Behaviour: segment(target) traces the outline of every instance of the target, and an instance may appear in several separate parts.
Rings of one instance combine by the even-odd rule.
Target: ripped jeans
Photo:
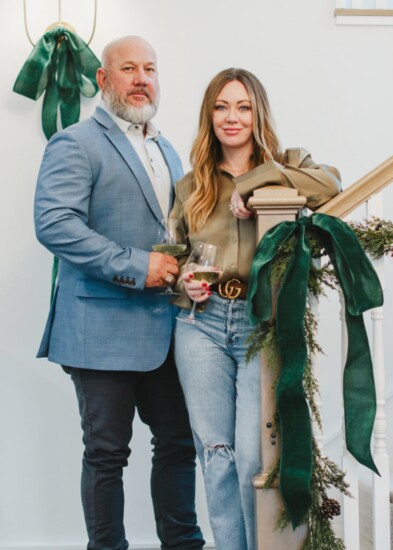
[[[205,312],[195,314],[204,325],[194,325],[177,321],[175,336],[175,358],[189,413],[196,448],[203,472],[210,520],[217,550],[256,550],[255,525],[255,490],[252,484],[252,477],[260,471],[260,413],[259,358],[246,365],[245,356],[247,346],[246,339],[253,329],[248,320],[245,300],[227,300],[213,293]],[[179,316],[185,316],[189,313],[183,310]]]

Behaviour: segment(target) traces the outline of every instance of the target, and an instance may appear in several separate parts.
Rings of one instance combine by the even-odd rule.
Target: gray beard
[[[155,102],[146,104],[141,107],[136,107],[129,104],[124,99],[120,97],[109,87],[103,94],[103,97],[108,106],[115,115],[133,124],[144,124],[153,118],[157,111],[159,100],[158,95]]]

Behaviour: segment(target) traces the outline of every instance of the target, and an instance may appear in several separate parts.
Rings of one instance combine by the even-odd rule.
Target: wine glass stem
[[[193,303],[192,308],[190,312],[188,317],[190,320],[194,320],[195,318],[195,312],[197,303],[194,299]]]

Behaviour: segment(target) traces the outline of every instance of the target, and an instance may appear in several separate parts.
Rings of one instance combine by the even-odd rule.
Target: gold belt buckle
[[[218,287],[218,291],[221,296],[228,299],[234,299],[238,298],[241,292],[241,284],[239,280],[235,279],[231,279],[225,283],[219,283]],[[240,286],[236,286],[237,283]]]

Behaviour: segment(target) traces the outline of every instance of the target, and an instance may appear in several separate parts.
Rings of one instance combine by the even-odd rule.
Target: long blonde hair
[[[242,69],[230,68],[219,72],[209,84],[205,93],[200,112],[198,133],[191,150],[190,159],[193,171],[192,191],[185,203],[184,208],[186,218],[191,232],[203,226],[217,204],[219,192],[219,171],[218,166],[222,159],[221,145],[214,133],[212,119],[213,110],[218,94],[227,83],[236,80],[244,85],[250,97],[253,121],[253,151],[250,161],[250,167],[255,167],[267,161],[272,160],[281,161],[281,156],[278,139],[273,126],[272,117],[266,91],[258,79],[250,72]]]

